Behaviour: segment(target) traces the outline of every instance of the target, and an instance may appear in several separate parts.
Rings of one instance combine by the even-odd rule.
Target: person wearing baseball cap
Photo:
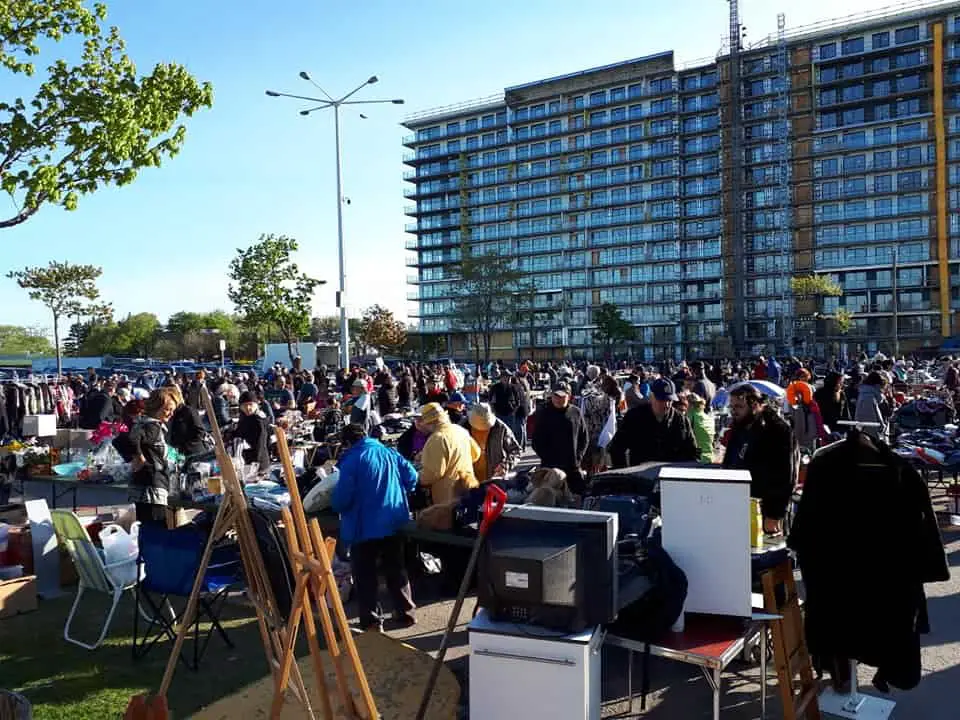
[[[541,460],[541,466],[563,470],[566,474],[568,485],[572,492],[582,494],[584,487],[584,480],[580,468],[588,446],[588,438],[587,429],[581,411],[571,403],[572,394],[570,385],[564,381],[558,381],[553,387],[550,400],[538,409],[535,416],[532,444],[534,450]]]
[[[466,407],[467,403],[466,398],[463,393],[454,390],[450,395],[445,407],[452,423],[466,427],[467,423]]]
[[[614,467],[619,468],[638,465],[647,462],[696,462],[700,455],[691,424],[686,416],[674,409],[673,404],[678,398],[674,384],[668,377],[660,377],[650,385],[650,402],[637,406],[627,412],[608,448]]]

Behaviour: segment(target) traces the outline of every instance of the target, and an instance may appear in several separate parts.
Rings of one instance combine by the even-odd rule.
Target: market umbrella
[[[764,380],[750,380],[733,385],[730,389],[731,391],[743,385],[750,385],[757,389],[761,394],[778,399],[782,399],[785,395],[785,389],[772,382]]]

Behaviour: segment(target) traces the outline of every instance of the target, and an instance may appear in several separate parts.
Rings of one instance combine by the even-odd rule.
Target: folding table
[[[764,623],[771,618],[766,615],[756,615],[752,618],[745,619],[723,616],[690,614],[685,616],[685,626],[683,632],[669,632],[658,643],[648,645],[650,655],[677,661],[699,667],[711,688],[713,696],[713,719],[719,720],[722,683],[722,673],[737,656],[742,653],[747,643],[760,636],[761,684],[761,717],[765,716],[766,704],[766,686],[767,644],[762,636],[766,629]],[[643,653],[648,648],[644,642],[608,631],[605,642],[610,645],[625,648],[628,652],[628,690],[631,714],[633,710],[633,656],[635,652]]]

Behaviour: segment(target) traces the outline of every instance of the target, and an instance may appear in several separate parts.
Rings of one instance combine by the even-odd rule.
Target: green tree
[[[78,0],[4,0],[0,5],[0,73],[33,77],[37,71],[34,61],[70,35],[82,41],[79,62],[73,65],[62,59],[54,59],[33,98],[16,97],[0,103],[0,187],[12,198],[14,210],[7,216],[0,215],[0,228],[8,228],[29,220],[45,203],[75,210],[80,196],[92,193],[103,186],[130,184],[142,168],[159,166],[164,158],[177,154],[185,139],[185,127],[179,122],[213,103],[211,85],[201,84],[179,64],[158,63],[149,75],[139,76],[116,27],[106,28],[106,6]]]
[[[220,310],[205,313],[182,311],[171,315],[168,319],[165,332],[162,337],[177,348],[177,353],[183,357],[188,357],[218,353],[219,339],[224,339],[231,349],[240,346],[240,336],[244,330],[236,317]],[[165,344],[166,349],[169,353],[169,345]]]
[[[312,301],[316,288],[324,282],[302,273],[291,256],[299,247],[294,238],[269,234],[261,236],[258,242],[245,249],[238,249],[237,255],[230,263],[228,296],[238,312],[249,323],[275,327],[287,345],[292,364],[296,354],[294,347],[300,338],[309,334]]]
[[[119,341],[125,354],[146,358],[150,356],[153,348],[159,338],[159,333],[161,325],[155,314],[146,312],[129,315],[118,323]]]
[[[7,276],[16,281],[19,286],[27,291],[30,299],[40,301],[51,311],[53,319],[54,347],[56,355],[58,374],[62,374],[62,361],[59,330],[60,321],[71,316],[103,314],[109,306],[97,303],[101,296],[95,282],[102,274],[102,269],[92,265],[76,265],[66,262],[51,261],[46,267],[27,267],[19,271],[10,271]]]
[[[621,312],[617,306],[611,303],[604,303],[593,311],[593,322],[596,327],[593,334],[594,340],[600,343],[604,348],[605,355],[609,357],[618,343],[633,339],[635,332],[633,325],[623,317]]]
[[[358,339],[365,345],[376,350],[382,354],[399,354],[406,340],[407,333],[405,324],[395,319],[391,310],[376,304],[364,310],[359,326]]]
[[[340,319],[336,316],[313,317],[310,324],[310,337],[314,342],[331,343],[339,343],[340,335]]]
[[[795,299],[807,301],[812,304],[812,316],[814,320],[812,331],[813,340],[816,344],[817,334],[817,327],[816,318],[830,319],[830,316],[818,312],[823,297],[840,297],[844,294],[842,287],[835,281],[827,275],[811,275],[791,277],[790,282],[791,292]],[[801,311],[807,321],[810,316]],[[803,342],[806,343],[806,337],[803,335]],[[810,306],[808,305],[806,312],[810,311]],[[838,330],[841,325],[837,324]]]
[[[790,279],[791,292],[797,299],[817,299],[823,297],[840,297],[843,293],[841,286],[827,275],[812,275],[796,276]]]
[[[517,270],[510,258],[494,254],[472,255],[467,253],[460,265],[454,269],[455,317],[455,328],[466,332],[472,336],[484,363],[489,362],[493,335],[496,331],[509,328],[510,319],[514,317],[517,304],[516,294],[525,288],[525,275]]]
[[[853,321],[853,314],[844,308],[840,308],[833,314],[833,321],[838,332],[842,335],[846,335],[852,327]]]
[[[9,325],[0,325],[0,355],[50,355],[55,352],[49,340],[41,331],[31,328]]]

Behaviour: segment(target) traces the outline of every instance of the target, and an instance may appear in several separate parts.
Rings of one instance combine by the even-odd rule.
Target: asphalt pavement
[[[950,581],[926,586],[932,632],[922,638],[923,679],[916,689],[905,692],[894,691],[891,696],[898,703],[893,717],[899,720],[955,720],[960,717],[960,547],[960,528],[944,529],[943,536],[952,575]],[[640,713],[638,696],[631,713],[627,696],[627,655],[625,650],[607,647],[603,651],[603,717],[643,717],[652,720],[694,720],[711,717],[711,693],[707,682],[696,668],[657,658],[650,660],[650,689],[645,713]],[[453,605],[453,598],[443,597],[435,577],[425,577],[414,584],[414,597],[418,605],[416,626],[403,630],[386,629],[388,633],[425,652],[436,653]],[[754,720],[760,717],[760,674],[759,665],[736,660],[724,675],[721,705],[723,720]],[[464,691],[464,706],[468,695],[468,634],[466,629],[477,603],[471,595],[465,602],[445,660],[460,680]],[[78,504],[83,506],[121,502],[116,493],[104,488],[83,488],[78,494]],[[768,718],[782,717],[772,663],[768,685]],[[49,499],[49,485],[27,484],[27,496]],[[861,667],[860,686],[872,693],[873,668]],[[946,509],[947,500],[942,489],[934,489],[931,494],[938,509]],[[869,602],[871,593],[884,592],[882,587],[864,589],[864,604]],[[640,686],[639,662],[634,662],[634,689]],[[531,702],[535,702],[535,693],[549,690],[531,688]],[[73,498],[63,498],[59,505],[68,507]],[[891,570],[891,582],[896,582],[895,573]],[[469,717],[465,706],[463,717]]]

